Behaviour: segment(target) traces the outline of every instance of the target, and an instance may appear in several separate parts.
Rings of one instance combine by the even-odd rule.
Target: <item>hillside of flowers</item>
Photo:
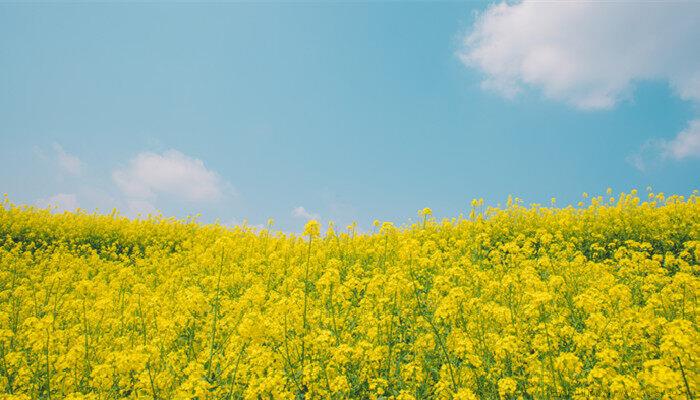
[[[627,194],[585,197],[577,206],[529,205],[515,198],[501,208],[485,207],[478,199],[465,206],[465,216],[436,221],[430,209],[421,210],[418,222],[400,226],[377,221],[370,232],[309,221],[303,233],[295,235],[244,226],[234,227],[157,217],[135,220],[115,214],[59,213],[13,204],[5,197],[0,214],[0,398],[17,399],[43,398],[270,399],[687,399],[700,398],[700,198],[696,192],[686,197],[634,191]]]

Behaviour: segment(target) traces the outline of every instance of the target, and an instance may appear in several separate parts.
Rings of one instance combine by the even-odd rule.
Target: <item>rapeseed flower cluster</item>
[[[700,198],[650,193],[642,200],[635,191],[615,197],[585,197],[578,207],[526,206],[512,197],[505,208],[484,207],[483,200],[474,200],[467,216],[437,222],[430,208],[420,210],[420,222],[403,226],[377,221],[374,233],[361,234],[353,223],[345,231],[331,225],[323,236],[319,222],[311,221],[300,236],[241,226],[233,228],[158,217],[142,220],[80,212],[57,214],[4,201],[0,211],[0,391],[9,399],[49,398],[268,399],[691,399],[700,395],[700,332],[698,328],[700,284]]]

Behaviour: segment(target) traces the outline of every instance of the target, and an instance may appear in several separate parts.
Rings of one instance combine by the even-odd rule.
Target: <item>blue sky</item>
[[[495,5],[487,2],[391,3],[215,4],[0,4],[0,189],[18,203],[107,210],[117,207],[129,216],[155,209],[179,217],[201,212],[203,221],[263,223],[273,217],[279,229],[298,230],[310,216],[345,224],[355,220],[367,229],[375,218],[403,223],[427,205],[441,218],[468,212],[470,199],[482,196],[488,204],[503,203],[510,193],[530,202],[547,202],[555,195],[560,205],[579,200],[582,192],[601,193],[609,186],[618,191],[651,186],[659,192],[686,194],[700,187],[700,59],[697,3],[676,3],[659,12],[659,4],[639,6],[632,3],[569,5],[518,3]]]

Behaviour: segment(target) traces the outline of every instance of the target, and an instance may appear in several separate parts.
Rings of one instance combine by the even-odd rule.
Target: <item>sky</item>
[[[424,207],[431,207],[438,218],[469,213],[471,199],[482,197],[488,205],[504,204],[510,193],[529,203],[547,203],[556,196],[558,206],[580,201],[583,192],[602,195],[609,186],[617,192],[635,188],[687,195],[700,185],[700,2],[535,3],[527,2],[400,2],[208,3],[96,3],[0,3],[0,188],[14,203],[105,212],[115,208],[132,217],[158,211],[178,218],[199,214],[201,222],[260,225],[273,218],[278,229],[298,232],[309,218],[370,228],[373,219],[407,223]]]

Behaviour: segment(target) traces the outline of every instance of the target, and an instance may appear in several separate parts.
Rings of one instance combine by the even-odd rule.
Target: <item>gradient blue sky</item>
[[[651,32],[626,32],[622,40],[611,30],[602,55],[590,50],[585,59],[560,64],[585,66],[559,75],[518,62],[524,51],[536,52],[543,32],[529,32],[532,43],[498,35],[513,18],[533,18],[519,5],[492,7],[486,2],[443,3],[163,4],[0,4],[0,192],[7,192],[14,202],[45,205],[52,199],[65,207],[120,208],[131,214],[152,206],[176,217],[201,212],[203,221],[264,223],[271,216],[282,230],[298,230],[311,215],[345,224],[355,220],[367,228],[374,218],[406,223],[420,207],[431,206],[439,218],[468,212],[470,199],[481,196],[490,204],[502,203],[510,193],[529,202],[547,202],[554,195],[560,204],[579,201],[582,192],[601,193],[609,186],[618,191],[651,186],[657,191],[687,194],[700,186],[699,129],[692,124],[700,115],[696,87],[700,63],[686,43],[700,43],[697,29],[680,30],[669,54],[654,54],[616,61],[601,68],[602,57]],[[664,65],[619,75],[627,62],[645,65],[645,58],[664,57]],[[586,35],[586,23],[598,10],[566,11],[578,19],[580,35]],[[618,7],[619,18],[637,18],[635,7]],[[700,15],[698,3],[679,7],[679,14]],[[597,85],[610,89],[592,102],[580,93],[597,93]],[[507,42],[511,53],[494,55],[488,50]],[[573,44],[584,46],[587,39],[568,33]],[[523,66],[504,71],[498,64]],[[575,75],[587,65],[591,74]],[[678,18],[672,14],[658,26]],[[551,10],[553,21],[562,10]],[[465,37],[476,39],[466,48]],[[188,193],[193,184],[202,191]]]

